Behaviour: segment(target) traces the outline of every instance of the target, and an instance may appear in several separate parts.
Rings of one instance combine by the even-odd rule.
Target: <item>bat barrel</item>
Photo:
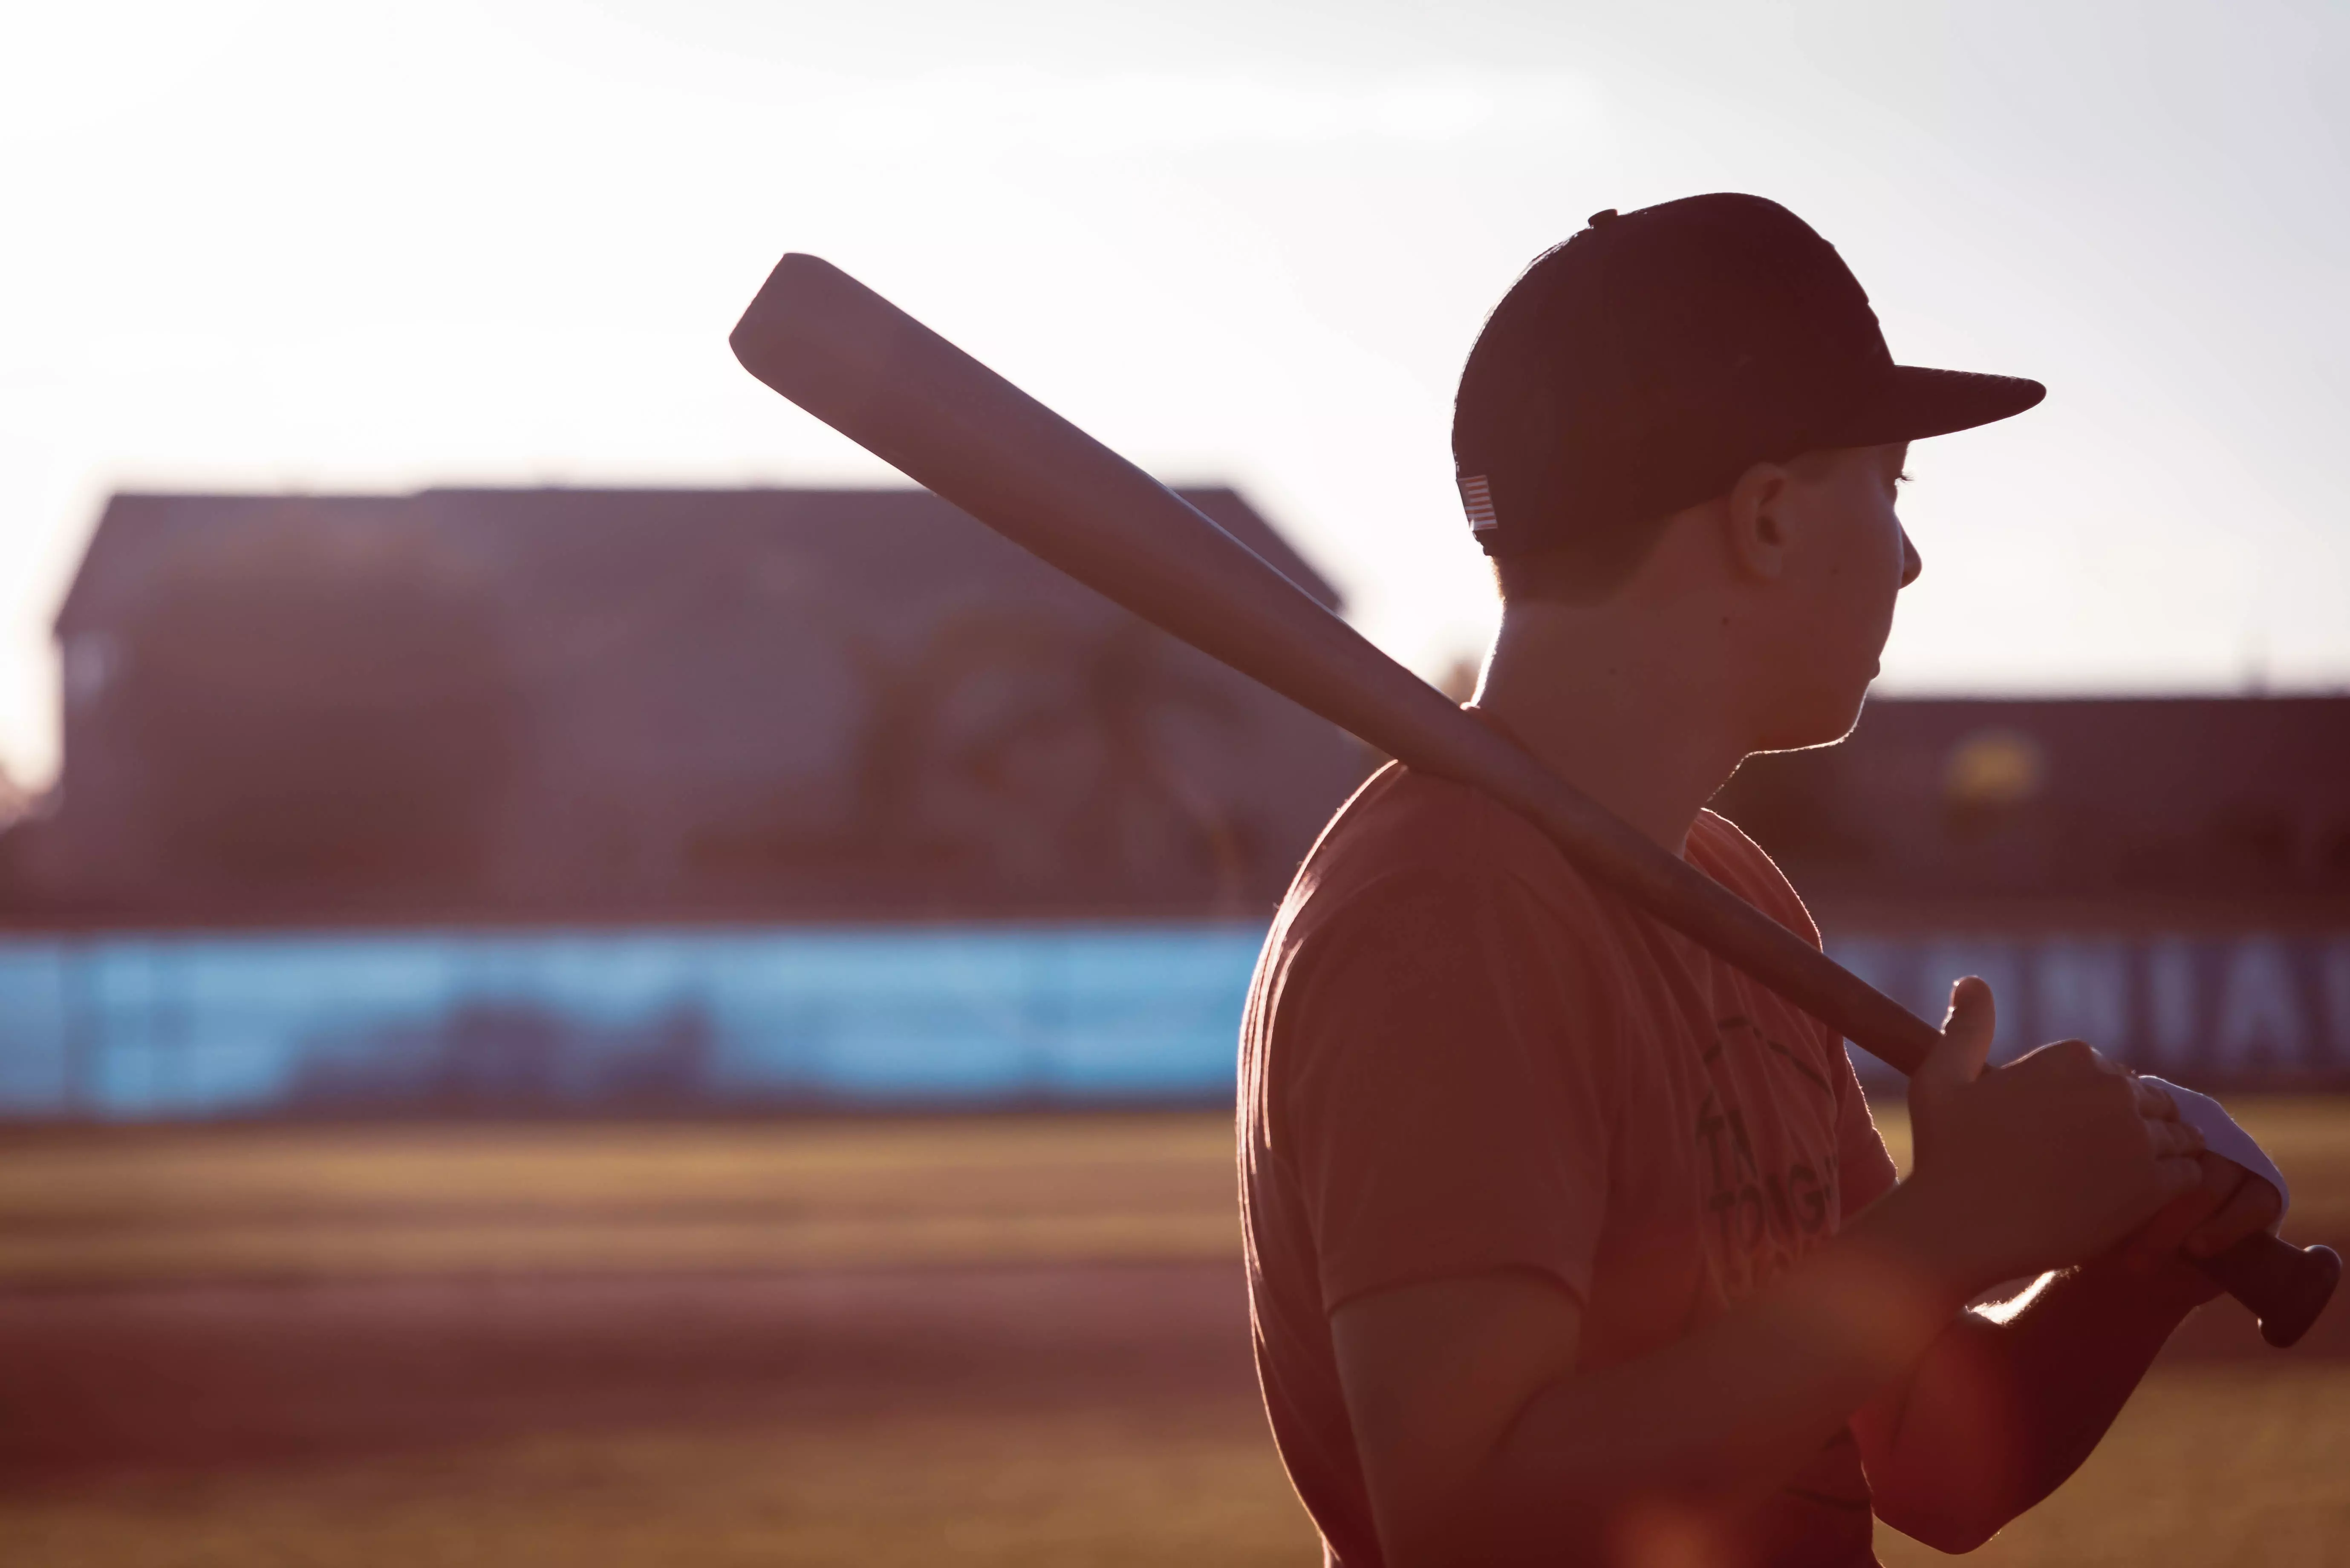
[[[1939,1038],[1937,1031],[1676,857],[1666,853],[1412,675],[1176,494],[867,287],[816,257],[791,254],[781,260],[730,339],[743,366],[764,383],[1021,546],[1150,622],[1415,768],[1477,786],[1542,827],[1580,867],[1906,1074],[1914,1071]]]
[[[1721,886],[1644,837],[1418,679],[1163,485],[861,284],[817,257],[795,254],[782,258],[729,337],[740,362],[760,380],[978,520],[1113,601],[1414,768],[1478,787],[1538,826],[1578,867],[1905,1074],[1915,1071],[1940,1039],[1938,1031]],[[2324,1307],[2341,1269],[2330,1249],[2303,1252],[2263,1234],[2202,1265],[2260,1317],[2272,1344],[2290,1345]]]

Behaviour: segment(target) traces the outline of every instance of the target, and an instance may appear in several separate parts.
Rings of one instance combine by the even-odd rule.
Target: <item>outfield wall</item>
[[[1876,935],[1831,933],[1828,947],[1846,966],[1925,1017],[1939,1020],[1956,978],[1978,974],[1992,985],[2000,1016],[1993,1059],[2004,1059],[2042,1042],[2076,1036],[2140,1069],[2194,1085],[2350,1087],[2350,930],[2113,931],[2080,929],[2025,934],[1984,930]],[[1864,1077],[1894,1075],[1864,1060]]]
[[[76,935],[0,939],[0,1116],[130,1119],[233,1116],[717,1109],[769,1106],[969,1106],[1218,1100],[1232,1091],[1234,1031],[1263,929],[1247,924],[1119,926]],[[2075,1033],[2133,1064],[2196,1084],[2350,1088],[2350,930],[2115,934],[2086,932],[1839,934],[1829,944],[1839,958],[1915,1010],[1938,1015],[1952,978],[1982,973],[2001,998],[2001,1054]]]
[[[770,1104],[946,1105],[1188,1099],[1230,1094],[1234,1028],[1263,929],[1200,925],[1156,927],[374,933],[263,936],[109,936],[0,942],[0,1115],[131,1119],[286,1113],[699,1107]]]

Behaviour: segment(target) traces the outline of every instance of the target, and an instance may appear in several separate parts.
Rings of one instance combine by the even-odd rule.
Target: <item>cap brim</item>
[[[1923,439],[1995,422],[2026,410],[2042,401],[2047,391],[2042,383],[2027,379],[1910,366],[1896,366],[1888,381],[1849,421],[1846,437],[1835,444],[1867,445]]]

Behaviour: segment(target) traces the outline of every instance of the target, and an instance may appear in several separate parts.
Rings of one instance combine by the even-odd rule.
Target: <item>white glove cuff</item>
[[[2279,1221],[2290,1205],[2290,1190],[2283,1176],[2251,1136],[2236,1123],[2216,1099],[2148,1075],[2138,1075],[2144,1081],[2162,1088],[2175,1102],[2181,1120],[2203,1133],[2209,1151],[2223,1157],[2275,1188],[2280,1199]]]

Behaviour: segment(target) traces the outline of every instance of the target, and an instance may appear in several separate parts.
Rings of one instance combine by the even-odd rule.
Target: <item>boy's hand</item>
[[[2129,1272],[2148,1278],[2160,1277],[2196,1302],[2209,1301],[2220,1293],[2220,1285],[2182,1260],[2210,1258],[2246,1237],[2275,1226],[2282,1214],[2282,1198],[2275,1188],[2229,1159],[2207,1150],[2198,1156],[2200,1179],[2195,1188],[2173,1199],[2124,1242],[2114,1260]]]
[[[2168,1209],[2203,1189],[2202,1135],[2179,1121],[2168,1096],[2134,1077],[2076,1040],[2046,1046],[1997,1070],[1985,1070],[1995,1022],[1992,994],[1983,981],[1969,978],[1955,986],[1941,1044],[1912,1078],[1908,1093],[1917,1156],[1910,1182],[1932,1196],[1954,1263],[1981,1287],[2104,1255]],[[2232,1191],[2189,1227],[2234,1225],[2241,1218],[2221,1213],[2235,1199]]]

